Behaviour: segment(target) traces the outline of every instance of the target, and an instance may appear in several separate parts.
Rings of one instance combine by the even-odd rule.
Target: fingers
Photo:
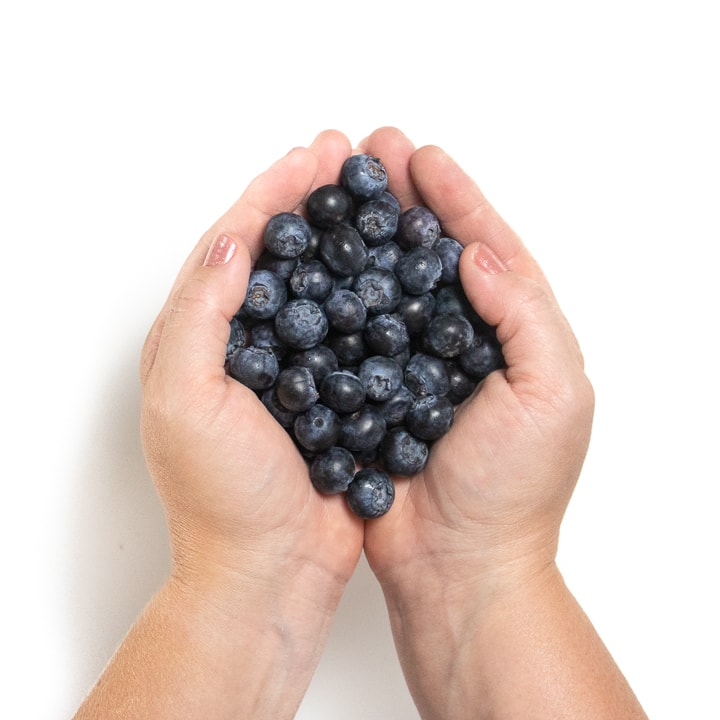
[[[178,301],[178,297],[186,293],[186,285],[201,266],[213,239],[225,234],[235,239],[250,253],[251,262],[255,260],[262,250],[262,237],[265,226],[272,215],[282,211],[299,211],[311,190],[325,183],[337,182],[341,163],[350,152],[350,143],[343,134],[333,130],[320,132],[309,148],[295,148],[252,181],[239,199],[202,237],[182,267],[166,302],[148,335],[141,358],[141,372],[144,378],[155,361],[155,355],[168,318]],[[241,305],[247,276],[243,280],[242,293],[238,294],[238,285],[233,290],[233,301],[238,300],[233,312]]]
[[[409,139],[400,131],[392,127],[384,127],[376,130],[367,138],[361,142],[358,148],[358,152],[364,152],[380,159],[388,174],[389,183],[388,188],[395,196],[404,210],[420,203],[421,199],[416,189],[410,173],[410,159],[415,151],[415,147]]]
[[[477,185],[452,158],[436,146],[424,146],[414,153],[410,162],[410,170],[413,181],[424,201],[438,216],[446,233],[465,245],[475,241],[481,241],[487,244],[507,267],[535,279],[545,281],[541,270],[518,236],[492,206]]]
[[[505,375],[507,381],[516,392],[537,399],[552,402],[586,383],[583,367],[583,359],[576,338],[550,290],[545,283],[508,269],[487,243],[474,243],[466,247],[460,259],[460,276],[470,302],[483,319],[497,328],[497,335],[502,345],[507,368]]]

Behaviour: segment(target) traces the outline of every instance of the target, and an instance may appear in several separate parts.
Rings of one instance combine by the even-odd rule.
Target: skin
[[[253,181],[235,205],[207,231],[188,258],[148,336],[142,355],[142,436],[149,469],[167,514],[173,558],[170,577],[141,614],[74,718],[293,718],[316,668],[338,602],[363,550],[384,591],[399,656],[411,693],[423,718],[645,718],[637,700],[588,620],[564,584],[555,563],[559,527],[585,458],[592,420],[593,394],[577,343],[535,261],[465,173],[438,147],[417,148],[395,128],[380,128],[355,148],[382,158],[403,208],[424,202],[438,213],[446,230],[465,245],[459,271],[469,299],[486,320],[497,326],[509,367],[492,374],[460,409],[451,431],[435,445],[424,471],[413,479],[397,479],[396,500],[387,516],[364,523],[352,514],[342,496],[321,496],[311,487],[305,463],[284,430],[273,420],[253,393],[226,376],[223,365],[229,320],[244,299],[249,270],[262,249],[262,230],[272,213],[302,210],[312,189],[338,180],[340,165],[353,149],[344,134],[323,131],[308,148],[296,148]]]

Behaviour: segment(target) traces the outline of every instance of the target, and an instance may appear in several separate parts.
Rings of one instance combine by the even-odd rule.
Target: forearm
[[[121,718],[125,720],[214,719],[227,718],[278,719],[294,717],[317,664],[341,590],[336,587],[329,590],[328,605],[314,602],[306,586],[290,588],[282,595],[260,584],[249,584],[245,587],[203,582],[191,583],[170,579],[151,601],[116,653],[100,679],[75,716],[75,720]],[[322,598],[321,582],[316,579],[312,588]],[[302,571],[293,577],[299,583]]]
[[[386,592],[394,635],[407,681],[422,717],[427,720],[454,718],[520,720],[543,719],[642,720],[646,716],[623,676],[585,614],[564,584],[554,565],[533,582],[502,598],[472,606],[458,591],[442,598],[428,594],[413,600],[412,607],[391,592]]]

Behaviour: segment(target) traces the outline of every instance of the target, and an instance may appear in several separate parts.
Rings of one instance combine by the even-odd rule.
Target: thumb
[[[161,367],[161,374],[177,387],[189,387],[196,383],[224,376],[225,353],[229,336],[229,322],[244,300],[250,271],[251,259],[246,245],[227,233],[222,233],[213,240],[202,264],[191,270],[176,288],[148,339],[143,351],[142,380]]]
[[[583,359],[576,339],[551,290],[543,280],[522,275],[507,269],[486,243],[478,242],[467,246],[462,253],[459,271],[464,290],[475,311],[488,323],[496,327],[497,337],[501,344],[506,365],[505,378],[516,394],[537,400],[553,402],[570,390],[586,384]]]

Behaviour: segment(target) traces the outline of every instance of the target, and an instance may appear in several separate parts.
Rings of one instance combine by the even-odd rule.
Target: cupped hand
[[[404,208],[425,203],[439,216],[445,233],[465,245],[459,271],[466,295],[479,315],[497,329],[507,367],[491,373],[458,409],[450,432],[434,444],[424,471],[411,478],[396,478],[396,499],[388,514],[367,524],[364,549],[371,566],[385,587],[414,587],[421,593],[428,583],[464,584],[468,580],[498,589],[506,578],[518,583],[554,561],[560,523],[581,470],[590,436],[594,399],[576,340],[541,270],[515,233],[489,204],[474,181],[442,150],[431,145],[418,149],[398,129],[380,128],[359,145],[361,150],[380,158],[388,171],[391,189]]]
[[[296,148],[255,179],[229,211],[204,235],[183,266],[166,303],[148,335],[142,354],[142,435],[148,466],[168,516],[175,572],[188,575],[226,570],[279,586],[300,567],[314,575],[335,579],[340,586],[350,577],[362,549],[363,524],[350,513],[343,498],[319,495],[309,481],[307,466],[284,429],[270,415],[253,391],[227,376],[224,367],[230,319],[244,300],[250,268],[262,249],[262,231],[270,216],[281,211],[300,211],[311,190],[325,183],[337,182],[342,161],[350,152],[349,140],[336,131],[324,131],[309,148]]]

